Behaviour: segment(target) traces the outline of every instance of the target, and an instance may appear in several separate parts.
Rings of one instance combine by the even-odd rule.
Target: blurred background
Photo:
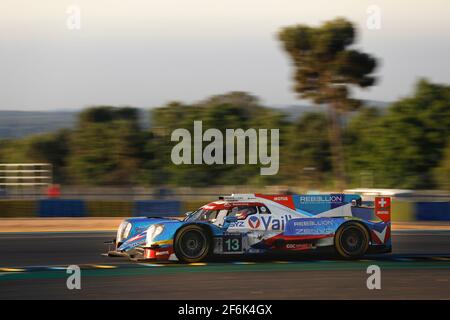
[[[393,220],[450,220],[450,37],[449,6],[447,1],[379,1],[375,4],[364,1],[274,1],[173,1],[79,1],[23,1],[2,1],[0,28],[1,93],[0,98],[0,217],[65,216],[120,216],[157,214],[178,215],[215,199],[218,195],[234,193],[278,193],[357,192],[369,197],[378,194],[394,196]],[[272,176],[260,176],[260,165],[173,165],[170,156],[174,143],[170,138],[173,129],[184,128],[193,131],[193,120],[203,120],[203,128],[280,129],[279,173]]]

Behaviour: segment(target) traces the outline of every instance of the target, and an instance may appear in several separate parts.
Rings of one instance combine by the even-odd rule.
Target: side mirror
[[[192,214],[193,212],[194,211],[189,211],[185,213],[185,216],[188,216]]]

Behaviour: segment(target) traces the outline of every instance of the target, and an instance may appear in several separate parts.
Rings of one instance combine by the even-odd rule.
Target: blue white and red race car
[[[114,243],[115,249],[109,252],[109,256],[127,256],[140,259],[175,260],[192,263],[201,261],[212,255],[246,254],[262,254],[270,252],[297,252],[317,249],[323,247],[331,247],[342,257],[348,259],[360,258],[367,253],[384,253],[391,252],[390,197],[375,197],[375,206],[363,206],[360,195],[348,194],[287,195],[237,194],[218,198],[220,200],[205,205],[193,212],[188,213],[185,218],[141,217],[130,218],[123,221],[118,230]]]

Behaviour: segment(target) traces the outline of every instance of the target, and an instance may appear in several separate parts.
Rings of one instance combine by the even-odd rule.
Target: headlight
[[[164,226],[160,224],[155,224],[157,225],[153,225],[148,228],[146,236],[146,245],[149,246],[151,245],[155,237],[162,233],[163,229],[164,231]]]
[[[119,227],[117,234],[116,241],[119,242],[120,242],[128,237],[132,227],[132,224],[126,221],[124,221]]]
[[[128,237],[132,227],[132,224],[130,223],[128,223],[124,231],[123,236],[125,238],[127,238]]]

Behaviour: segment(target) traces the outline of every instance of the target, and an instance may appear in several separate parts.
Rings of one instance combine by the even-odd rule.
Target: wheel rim
[[[180,243],[180,250],[182,254],[186,257],[190,259],[194,259],[199,257],[203,255],[206,249],[206,243],[207,239],[203,233],[195,230],[191,230],[182,235]]]
[[[365,244],[366,238],[364,233],[361,229],[352,226],[347,228],[343,230],[342,235],[340,239],[341,248],[343,249],[346,254],[353,255],[359,254],[363,249]]]

